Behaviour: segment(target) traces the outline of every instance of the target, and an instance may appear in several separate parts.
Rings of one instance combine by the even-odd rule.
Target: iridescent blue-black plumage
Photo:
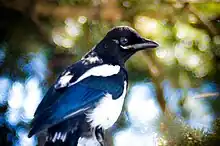
[[[91,142],[97,141],[97,145],[103,145],[104,134],[102,130],[109,128],[117,119],[121,111],[125,95],[126,95],[128,79],[127,72],[124,65],[128,58],[138,51],[147,48],[157,47],[156,43],[152,41],[144,39],[137,34],[134,30],[128,27],[116,27],[109,32],[98,44],[79,61],[69,67],[60,75],[55,83],[48,91],[36,110],[29,135],[29,137],[40,132],[45,131],[47,132],[47,141],[45,145],[58,145],[77,146],[79,143],[87,145],[91,145]]]
[[[50,88],[42,101],[38,107],[36,112],[35,117],[32,123],[32,128],[29,135],[34,134],[44,129],[50,128],[51,125],[54,125],[64,120],[69,119],[68,115],[75,112],[73,116],[77,116],[94,107],[96,102],[97,102],[108,93],[111,94],[113,99],[117,99],[122,94],[124,86],[124,81],[127,81],[127,75],[125,70],[121,69],[119,73],[115,75],[107,77],[96,76],[92,76],[81,81],[81,82],[66,88],[56,89],[54,87]]]

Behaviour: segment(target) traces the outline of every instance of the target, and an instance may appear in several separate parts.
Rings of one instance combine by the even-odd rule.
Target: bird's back
[[[32,128],[29,134],[29,137],[46,129],[48,134],[46,145],[61,145],[61,143],[68,146],[76,146],[78,142],[83,142],[87,141],[94,142],[91,138],[97,130],[90,130],[98,127],[102,127],[106,129],[112,126],[116,121],[121,112],[127,87],[127,73],[125,69],[119,65],[101,64],[89,66],[82,60],[67,68],[61,75],[56,82],[48,91],[36,111],[32,124]],[[104,135],[98,131],[99,135]],[[85,140],[88,135],[89,140]]]

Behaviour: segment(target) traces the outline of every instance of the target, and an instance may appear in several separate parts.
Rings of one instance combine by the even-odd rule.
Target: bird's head
[[[105,60],[110,63],[117,63],[124,64],[132,55],[138,51],[146,49],[150,49],[158,47],[158,45],[156,42],[146,39],[142,37],[133,29],[127,26],[118,26],[120,27],[116,27],[109,31],[102,41],[96,46],[95,51]]]

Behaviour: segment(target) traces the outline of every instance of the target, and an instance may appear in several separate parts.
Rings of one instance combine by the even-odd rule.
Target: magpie
[[[85,55],[82,59],[65,69],[45,95],[43,99],[37,108],[32,121],[31,128],[28,137],[43,132],[47,134],[46,142],[45,145],[54,145],[59,146],[63,145],[68,146],[104,146],[104,130],[108,129],[117,121],[122,109],[128,86],[128,74],[125,68],[125,62],[135,53],[140,50],[154,48],[158,46],[156,42],[143,38],[133,29],[127,26],[118,26],[109,31],[104,38]]]

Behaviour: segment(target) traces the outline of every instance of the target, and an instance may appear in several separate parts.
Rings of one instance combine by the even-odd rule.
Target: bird
[[[34,117],[31,124],[31,128],[28,135],[29,138],[40,133],[46,133],[46,141],[45,146],[53,145],[54,146],[105,146],[104,137],[104,132],[114,125],[121,113],[128,87],[128,73],[125,67],[125,63],[132,55],[141,50],[150,50],[159,46],[158,43],[148,39],[143,38],[136,30],[128,26],[116,26],[110,30],[100,42],[96,45],[78,61],[66,68],[58,77],[54,83],[49,89],[35,111]]]

